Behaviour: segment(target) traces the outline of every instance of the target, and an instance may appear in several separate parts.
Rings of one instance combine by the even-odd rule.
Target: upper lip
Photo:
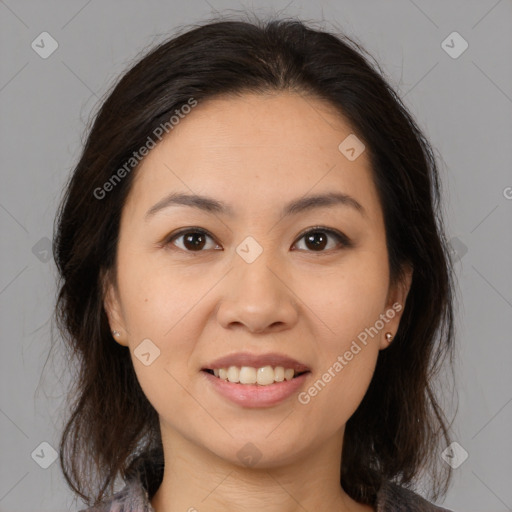
[[[279,366],[286,368],[294,369],[297,372],[301,372],[310,371],[309,367],[302,363],[288,356],[277,353],[270,353],[257,355],[244,352],[224,356],[209,363],[204,367],[202,368],[203,370],[210,369],[210,370],[223,368],[227,368],[230,366],[235,366],[239,367],[246,366],[257,368],[268,366],[276,367]]]

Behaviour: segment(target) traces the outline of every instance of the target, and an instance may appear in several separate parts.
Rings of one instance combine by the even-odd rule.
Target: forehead
[[[204,192],[225,199],[230,204],[248,205],[251,198],[258,198],[258,208],[263,208],[312,192],[338,191],[358,196],[371,207],[371,203],[377,201],[368,156],[364,150],[354,161],[349,160],[340,149],[340,144],[349,137],[354,137],[353,130],[341,114],[325,101],[292,93],[273,94],[248,94],[210,99],[198,104],[188,115],[182,117],[165,138],[145,157],[136,173],[129,207],[148,207],[165,194],[177,190],[187,192]]]
[[[353,133],[350,125],[327,101],[296,93],[275,93],[259,94],[247,93],[239,95],[217,97],[203,101],[180,120],[166,139],[172,144],[171,138],[179,139],[181,146],[200,150],[211,151],[218,147],[246,148],[255,147],[259,144],[267,148],[281,148],[289,154],[294,151],[300,154],[307,150],[322,151],[337,150],[340,138]]]

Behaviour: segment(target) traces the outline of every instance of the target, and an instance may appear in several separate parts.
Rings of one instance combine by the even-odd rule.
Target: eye
[[[188,228],[172,235],[165,241],[165,245],[171,244],[175,245],[180,249],[189,252],[201,252],[204,248],[209,249],[216,248],[211,246],[206,248],[207,245],[206,241],[208,238],[213,241],[213,237],[209,233],[202,229],[198,228]],[[213,245],[218,247],[214,241]]]
[[[299,250],[305,250],[308,252],[327,252],[341,247],[346,249],[354,245],[347,236],[340,232],[329,228],[316,227],[307,231],[300,236],[299,240],[304,239],[305,249],[299,248]],[[201,252],[205,250],[220,249],[220,247],[208,232],[201,228],[189,227],[169,236],[164,243],[164,246],[173,245],[185,252]],[[207,240],[209,239],[212,241],[209,247]],[[331,238],[330,247],[329,244]]]
[[[345,248],[352,247],[352,243],[348,237],[342,233],[331,229],[320,227],[313,228],[300,236],[299,240],[304,239],[307,252],[325,252],[341,247]],[[331,243],[331,246],[326,248],[329,243],[329,238],[334,238],[337,243]]]

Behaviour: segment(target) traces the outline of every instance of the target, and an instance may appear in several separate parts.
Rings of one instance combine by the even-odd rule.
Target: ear
[[[386,337],[386,333],[390,333],[395,338],[403,312],[405,308],[406,300],[412,283],[413,269],[410,264],[405,264],[402,271],[402,274],[397,282],[389,288],[385,309],[383,313],[387,321],[381,332],[380,342],[379,346],[380,350],[387,348],[390,344]]]
[[[113,335],[113,339],[118,343],[124,346],[128,346],[127,335],[127,329],[126,329],[115,278],[111,270],[107,271],[102,271],[102,275],[101,279],[102,283],[103,299],[103,305],[108,319],[111,332],[116,331],[119,333],[118,337]]]

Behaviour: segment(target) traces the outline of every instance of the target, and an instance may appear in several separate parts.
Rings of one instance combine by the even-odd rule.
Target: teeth
[[[291,380],[294,376],[294,370],[292,369],[285,369],[284,372],[284,376],[285,380]]]
[[[240,372],[237,367],[233,366],[230,366],[227,371],[227,380],[228,380],[235,383],[239,382],[240,378]]]
[[[257,370],[252,367],[242,367],[239,371],[237,367],[230,367],[234,373],[238,373],[238,378],[235,382],[239,382],[242,384],[255,384],[257,381]]]
[[[274,372],[275,374],[274,369],[270,366],[264,366],[266,367],[259,368],[257,371],[257,383],[261,385],[268,385],[274,383],[275,379]]]
[[[274,379],[276,382],[280,382],[284,381],[285,371],[283,367],[278,367],[274,368]]]
[[[233,366],[226,368],[213,369],[213,372],[215,376],[224,380],[235,383],[248,384],[269,385],[275,382],[281,382],[293,379],[295,373],[294,369],[290,369],[278,366],[278,367],[267,366],[259,368],[245,366],[241,367]]]

